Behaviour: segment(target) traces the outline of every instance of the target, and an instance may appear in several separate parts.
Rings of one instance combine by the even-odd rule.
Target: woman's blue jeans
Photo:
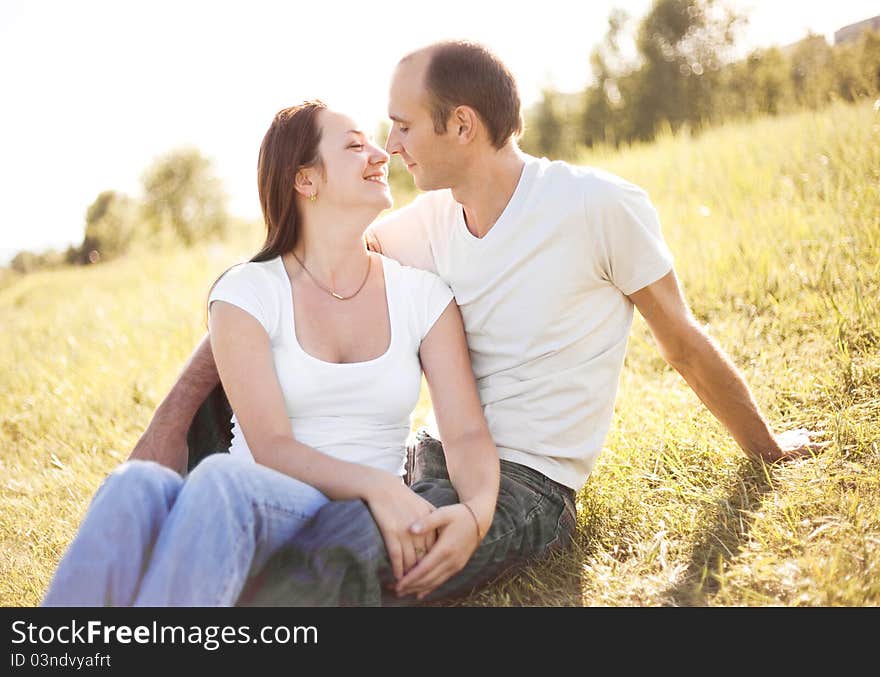
[[[278,548],[291,541],[308,519],[328,500],[316,489],[282,473],[224,452],[207,457],[185,478],[151,461],[128,461],[113,471],[99,488],[73,540],[58,567],[42,602],[46,606],[233,606],[251,575],[260,569]]]

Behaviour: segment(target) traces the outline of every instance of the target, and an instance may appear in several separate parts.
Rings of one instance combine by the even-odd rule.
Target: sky
[[[139,198],[142,173],[158,157],[180,146],[195,146],[210,159],[228,195],[231,214],[257,219],[256,161],[259,144],[277,110],[316,97],[356,118],[365,130],[374,130],[385,117],[389,78],[400,56],[434,41],[451,38],[475,40],[488,46],[509,66],[518,81],[525,106],[537,101],[543,88],[578,92],[590,83],[589,54],[606,33],[608,12],[619,6],[638,18],[645,14],[652,0],[572,1],[469,0],[463,3],[335,0],[310,0],[303,2],[153,0],[149,2],[90,0],[0,0],[0,266],[20,250],[41,251],[82,242],[85,210],[101,191],[113,189]],[[733,0],[733,4],[748,15],[749,22],[740,39],[740,49],[790,44],[810,32],[831,36],[839,27],[880,14],[876,0],[793,3],[786,0]]]

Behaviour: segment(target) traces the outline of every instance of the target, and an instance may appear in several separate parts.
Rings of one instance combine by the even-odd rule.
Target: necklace
[[[372,256],[368,255],[368,264],[366,273],[362,282],[356,291],[352,294],[348,296],[343,296],[330,289],[329,289],[319,282],[303,263],[292,250],[291,254],[297,262],[309,276],[318,287],[338,300],[349,300],[358,294],[362,289],[364,287],[369,276],[372,260]]]

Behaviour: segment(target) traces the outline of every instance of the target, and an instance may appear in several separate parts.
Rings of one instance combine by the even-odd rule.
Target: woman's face
[[[322,177],[318,171],[314,173],[317,188],[318,200],[328,205],[353,208],[374,207],[378,212],[391,206],[392,201],[387,179],[389,155],[381,148],[349,116],[327,109],[320,112],[318,121],[323,132],[318,151],[324,170]]]

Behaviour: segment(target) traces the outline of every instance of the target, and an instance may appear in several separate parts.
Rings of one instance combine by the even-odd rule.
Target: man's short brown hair
[[[448,41],[435,44],[418,51],[427,53],[429,60],[425,75],[425,86],[430,98],[429,104],[436,133],[441,134],[446,131],[448,118],[455,106],[466,105],[474,109],[487,127],[492,145],[500,150],[513,136],[518,137],[523,129],[520,98],[514,77],[499,58],[482,45],[467,41]]]

